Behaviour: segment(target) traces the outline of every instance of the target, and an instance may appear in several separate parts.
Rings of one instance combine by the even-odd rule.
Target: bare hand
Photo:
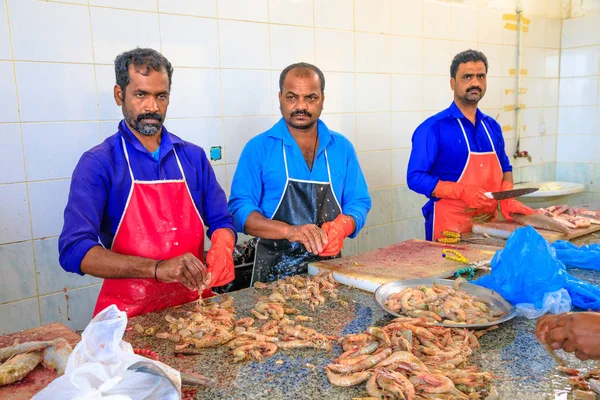
[[[157,269],[157,279],[161,282],[171,283],[172,282],[179,282],[191,290],[198,290],[202,288],[206,277],[206,268],[199,259],[189,252],[184,255],[160,262]]]
[[[592,312],[579,312],[558,315],[546,316],[538,320],[536,331],[536,335],[541,342],[549,344],[554,349],[562,349],[567,352],[573,352],[577,358],[582,360],[593,359],[600,359],[600,314]]]
[[[291,226],[289,227],[285,238],[292,242],[299,242],[304,245],[307,251],[316,254],[321,253],[328,242],[327,234],[322,229],[315,225],[311,224],[305,224],[307,225]]]

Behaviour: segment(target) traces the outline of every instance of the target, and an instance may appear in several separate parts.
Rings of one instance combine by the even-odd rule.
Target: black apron
[[[271,219],[281,221],[293,225],[314,224],[321,227],[323,223],[331,221],[341,214],[341,208],[331,185],[331,174],[326,149],[324,153],[328,174],[328,182],[323,182],[302,180],[290,178],[285,148],[283,144],[283,155],[286,174],[286,185],[277,207]],[[322,257],[308,252],[300,242],[291,242],[286,239],[273,240],[260,238],[257,243],[253,269],[251,287],[256,282],[270,282],[288,276],[306,273],[308,263],[319,260],[330,259],[335,257]]]

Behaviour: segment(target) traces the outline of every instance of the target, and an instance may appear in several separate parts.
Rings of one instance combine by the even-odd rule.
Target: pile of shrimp
[[[600,393],[600,367],[591,370],[584,376],[580,375],[581,373],[579,370],[562,366],[557,366],[558,371],[569,376],[568,381],[572,391],[572,398],[575,400],[596,400],[596,393]]]
[[[453,287],[434,283],[433,286],[421,286],[414,288],[408,288],[389,296],[385,303],[386,307],[394,312],[416,318],[424,318],[430,322],[458,325],[465,324],[485,324],[499,319],[504,313],[482,300],[468,294],[464,291],[459,289],[459,285],[466,281],[462,278],[457,278],[454,283]]]
[[[279,280],[268,284],[258,282],[253,286],[258,289],[263,289],[268,288],[272,290],[272,295],[283,301],[290,300],[298,300],[310,306],[312,310],[326,301],[325,294],[332,299],[337,299],[338,295],[337,282],[334,280],[332,272],[328,273],[321,273],[313,278],[296,275]]]
[[[493,376],[488,372],[480,372],[477,366],[467,364],[468,357],[479,344],[478,339],[485,331],[473,332],[463,329],[440,327],[427,322],[425,318],[396,318],[383,328],[370,327],[363,333],[344,336],[341,341],[344,351],[342,355],[326,366],[326,374],[331,384],[344,387],[357,385],[366,381],[366,389],[369,396],[378,399],[400,399],[405,400],[428,399],[493,399],[496,394],[491,384]]]

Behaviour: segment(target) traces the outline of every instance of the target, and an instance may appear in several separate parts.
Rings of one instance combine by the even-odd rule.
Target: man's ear
[[[454,77],[451,77],[450,82],[450,83],[451,88],[454,92],[455,86],[456,81]]]
[[[123,97],[124,93],[120,86],[117,84],[115,84],[114,89],[114,97],[115,101],[118,106],[122,106],[123,102]]]

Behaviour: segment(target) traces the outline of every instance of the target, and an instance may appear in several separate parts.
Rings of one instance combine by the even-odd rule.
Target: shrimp
[[[455,389],[454,384],[451,379],[443,375],[437,374],[426,373],[424,374],[419,374],[411,376],[409,380],[415,387],[415,389],[429,393],[447,393]]]
[[[391,342],[389,337],[387,333],[380,328],[371,326],[367,328],[367,332],[373,336],[379,339],[383,340],[386,346],[391,346]]]
[[[370,368],[383,361],[387,358],[392,354],[392,348],[388,348],[376,354],[370,356],[362,360],[358,363],[352,366],[351,367],[348,372],[355,372],[365,370]]]
[[[296,340],[284,341],[280,341],[276,342],[276,343],[279,348],[284,350],[302,348],[314,348],[315,344],[312,342],[304,340],[300,340],[298,339]]]
[[[387,392],[392,394],[401,399],[411,400],[415,399],[415,388],[408,378],[405,377],[402,373],[384,370],[377,379],[377,383]]]
[[[242,318],[236,321],[235,320],[235,325],[239,326],[248,327],[253,326],[255,320],[251,317],[245,317],[247,318]]]
[[[38,350],[33,352],[17,354],[0,366],[0,386],[8,385],[22,379],[26,376],[41,362],[42,358],[41,354]]]
[[[465,312],[460,306],[459,302],[455,300],[449,299],[444,302],[443,309],[446,316],[450,316],[453,312],[454,313],[459,317],[460,317],[460,321],[466,321],[466,316]]]
[[[328,368],[326,368],[326,374],[329,381],[332,385],[344,387],[354,386],[359,384],[365,381],[373,374],[369,371],[365,371],[346,375],[338,375],[333,372]]]
[[[396,351],[388,357],[375,366],[375,368],[379,368],[386,367],[393,365],[398,365],[397,369],[400,368],[412,372],[416,371],[423,372],[427,372],[429,371],[425,364],[415,356],[409,352],[403,351]]]
[[[255,307],[256,311],[263,313],[269,313],[273,318],[278,320],[284,318],[284,310],[281,304],[275,303],[258,303]]]

